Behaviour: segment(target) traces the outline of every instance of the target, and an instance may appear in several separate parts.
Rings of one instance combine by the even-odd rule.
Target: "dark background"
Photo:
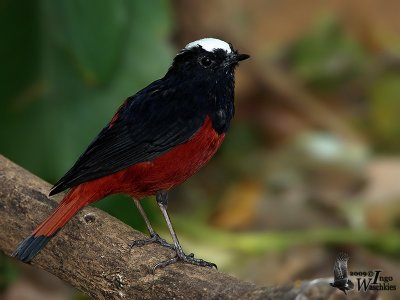
[[[350,253],[350,270],[382,269],[385,276],[393,276],[398,289],[400,280],[400,184],[400,121],[400,2],[393,0],[320,1],[316,0],[150,1],[49,1],[21,1],[1,0],[0,8],[0,153],[53,184],[65,173],[92,139],[109,120],[125,98],[164,75],[177,51],[193,40],[205,37],[216,37],[233,43],[236,48],[253,57],[238,67],[236,85],[236,115],[226,140],[214,159],[195,176],[172,192],[170,198],[171,215],[184,248],[218,265],[220,270],[261,285],[269,285],[332,276],[333,261],[340,250]],[[0,297],[7,299],[85,299],[84,295],[72,290],[46,274],[19,264],[0,253]],[[125,196],[114,196],[103,200],[96,205],[136,228],[144,230],[144,225],[131,200]],[[152,197],[142,202],[156,227],[165,237],[169,235]],[[398,293],[382,292],[382,299],[397,299]]]

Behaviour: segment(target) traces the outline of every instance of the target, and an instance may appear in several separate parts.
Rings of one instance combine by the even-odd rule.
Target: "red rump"
[[[108,195],[116,193],[123,193],[128,194],[138,199],[154,194],[158,191],[163,190],[168,190],[177,185],[183,182],[195,173],[206,163],[207,163],[219,148],[224,138],[224,134],[219,134],[213,129],[211,119],[207,117],[201,129],[186,143],[179,145],[163,155],[158,157],[152,161],[140,163],[134,165],[128,168],[107,176],[84,183],[72,188],[62,201],[59,206],[50,217],[37,228],[33,234],[35,236],[50,236],[66,224],[71,217],[83,207],[100,199]]]

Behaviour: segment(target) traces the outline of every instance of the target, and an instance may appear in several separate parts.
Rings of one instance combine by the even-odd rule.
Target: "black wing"
[[[348,266],[347,266],[349,258],[348,254],[344,253],[339,253],[334,266],[334,280],[336,281],[345,279],[347,282],[348,272]]]
[[[180,144],[184,143],[192,137],[203,124],[207,113],[206,108],[201,106],[204,100],[195,99],[188,89],[167,88],[163,82],[160,80],[155,82],[135,95],[127,99],[126,103],[117,111],[117,118],[104,128],[72,167],[55,185],[51,190],[50,195],[58,193],[66,189],[88,181],[112,174],[135,164],[152,160]]]

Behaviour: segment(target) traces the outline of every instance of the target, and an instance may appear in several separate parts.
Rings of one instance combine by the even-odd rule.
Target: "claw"
[[[194,254],[192,253],[191,252],[188,256],[180,250],[178,250],[175,257],[160,262],[156,264],[153,268],[153,273],[159,268],[163,268],[167,266],[175,263],[179,261],[183,261],[185,263],[191,264],[204,267],[208,267],[218,269],[216,264],[200,259],[194,258]]]
[[[136,240],[132,241],[129,245],[131,249],[134,247],[141,247],[150,244],[154,243],[159,244],[164,247],[174,250],[175,250],[175,246],[174,245],[169,243],[158,235],[159,234],[155,233],[148,239],[142,240]]]

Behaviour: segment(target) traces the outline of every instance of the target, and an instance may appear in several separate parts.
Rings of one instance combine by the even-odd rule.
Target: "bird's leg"
[[[201,259],[194,258],[194,254],[186,255],[183,251],[176,234],[174,230],[167,211],[168,199],[168,195],[166,191],[161,191],[156,194],[156,199],[162,213],[166,222],[175,245],[176,256],[172,258],[158,263],[153,267],[153,272],[158,268],[162,268],[174,263],[181,261],[191,264],[200,266],[213,267],[217,268],[217,266],[213,263],[208,262]]]
[[[136,247],[140,247],[149,244],[153,243],[157,243],[165,247],[175,250],[175,246],[174,245],[169,243],[158,235],[152,227],[150,222],[143,208],[140,203],[140,201],[134,198],[133,199],[135,204],[145,222],[147,228],[149,232],[150,238],[151,239],[140,240],[136,240],[131,242],[130,245],[131,248]]]

